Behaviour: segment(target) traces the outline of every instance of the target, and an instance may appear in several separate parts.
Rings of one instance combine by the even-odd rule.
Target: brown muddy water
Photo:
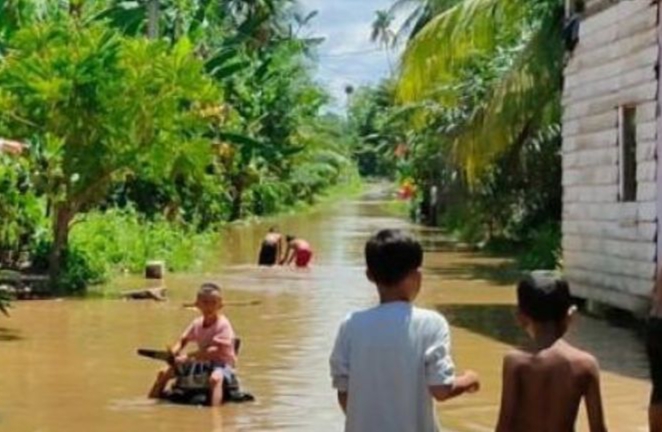
[[[416,227],[386,212],[377,195],[360,200],[340,202],[307,214],[282,218],[276,222],[285,230],[309,239],[315,248],[314,268],[306,272],[281,268],[259,269],[253,264],[266,225],[235,226],[226,230],[215,269],[204,274],[168,275],[166,282],[171,301],[161,303],[108,300],[72,300],[17,303],[11,318],[0,320],[0,431],[65,432],[114,431],[225,431],[342,431],[343,418],[330,385],[327,360],[339,321],[349,312],[375,304],[376,292],[365,279],[362,258],[362,245],[371,232],[387,227],[409,228],[419,236],[426,248],[424,288],[417,304],[442,311],[452,324],[454,356],[459,368],[473,368],[482,375],[482,392],[438,406],[440,420],[447,431],[493,431],[499,405],[501,360],[504,353],[523,339],[513,319],[513,274],[504,261],[461,251],[445,241],[441,233]],[[214,409],[168,405],[147,400],[145,395],[160,364],[134,355],[136,347],[161,347],[173,342],[196,313],[180,306],[193,298],[196,286],[204,280],[218,280],[225,286],[226,312],[243,341],[239,370],[244,388],[257,396],[257,402]],[[603,394],[611,432],[645,431],[648,388],[642,344],[633,330],[580,316],[570,337],[579,345],[596,353],[603,367]],[[139,278],[123,278],[113,283],[124,288],[142,288],[146,284]],[[587,431],[583,413],[578,431]]]

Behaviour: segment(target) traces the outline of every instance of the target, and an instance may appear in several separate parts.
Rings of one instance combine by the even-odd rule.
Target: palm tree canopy
[[[487,97],[473,115],[464,131],[453,138],[454,153],[470,179],[474,177],[509,146],[527,138],[542,125],[558,117],[563,53],[562,32],[563,6],[561,0],[464,0],[431,20],[409,43],[403,56],[397,95],[399,102],[405,104],[440,104],[448,109],[460,105],[461,101],[453,86],[461,79],[468,65],[476,59],[490,60],[504,55],[504,47],[508,47],[505,56],[508,60],[500,69]],[[426,122],[420,119],[419,123],[422,127]]]

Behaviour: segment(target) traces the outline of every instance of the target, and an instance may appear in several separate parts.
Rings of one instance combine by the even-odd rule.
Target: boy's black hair
[[[533,320],[539,322],[561,322],[567,315],[569,310],[573,305],[568,282],[561,278],[546,274],[531,274],[519,282],[517,289],[518,306],[521,312]]]
[[[293,235],[289,234],[286,236],[286,240],[288,243],[296,239],[297,238]]]
[[[268,231],[270,233],[274,233],[278,232],[278,230],[277,226],[271,226]]]
[[[221,287],[217,284],[213,282],[204,282],[200,287],[197,294],[198,296],[211,295],[221,297]]]
[[[365,256],[368,269],[372,276],[376,284],[389,286],[396,284],[403,280],[408,274],[417,269],[422,265],[423,255],[423,251],[419,242],[409,235],[399,230],[386,229],[379,232],[369,239],[365,247]]]

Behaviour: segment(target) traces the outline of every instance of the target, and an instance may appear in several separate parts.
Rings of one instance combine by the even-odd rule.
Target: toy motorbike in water
[[[171,352],[166,350],[138,349],[137,353],[144,357],[164,361],[175,369],[175,381],[170,390],[164,392],[161,398],[177,404],[192,405],[210,405],[210,396],[209,379],[212,372],[212,364],[205,362],[193,362],[181,365],[175,365],[174,356]],[[223,403],[232,402],[238,403],[254,401],[254,396],[241,390],[238,378],[235,373],[231,372],[224,377],[223,384]],[[235,350],[237,353],[241,341],[235,340]]]

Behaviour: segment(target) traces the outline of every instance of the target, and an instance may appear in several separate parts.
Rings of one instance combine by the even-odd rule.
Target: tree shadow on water
[[[23,339],[18,330],[8,328],[0,327],[0,342],[8,342],[17,341]]]
[[[595,355],[600,363],[600,369],[631,378],[648,379],[649,374],[644,342],[636,327],[617,325],[607,320],[590,317],[582,314],[577,314],[566,338],[578,347]],[[525,347],[528,342],[527,336],[517,323],[515,305],[440,305],[436,308],[445,315],[451,325],[471,331],[515,347]]]

